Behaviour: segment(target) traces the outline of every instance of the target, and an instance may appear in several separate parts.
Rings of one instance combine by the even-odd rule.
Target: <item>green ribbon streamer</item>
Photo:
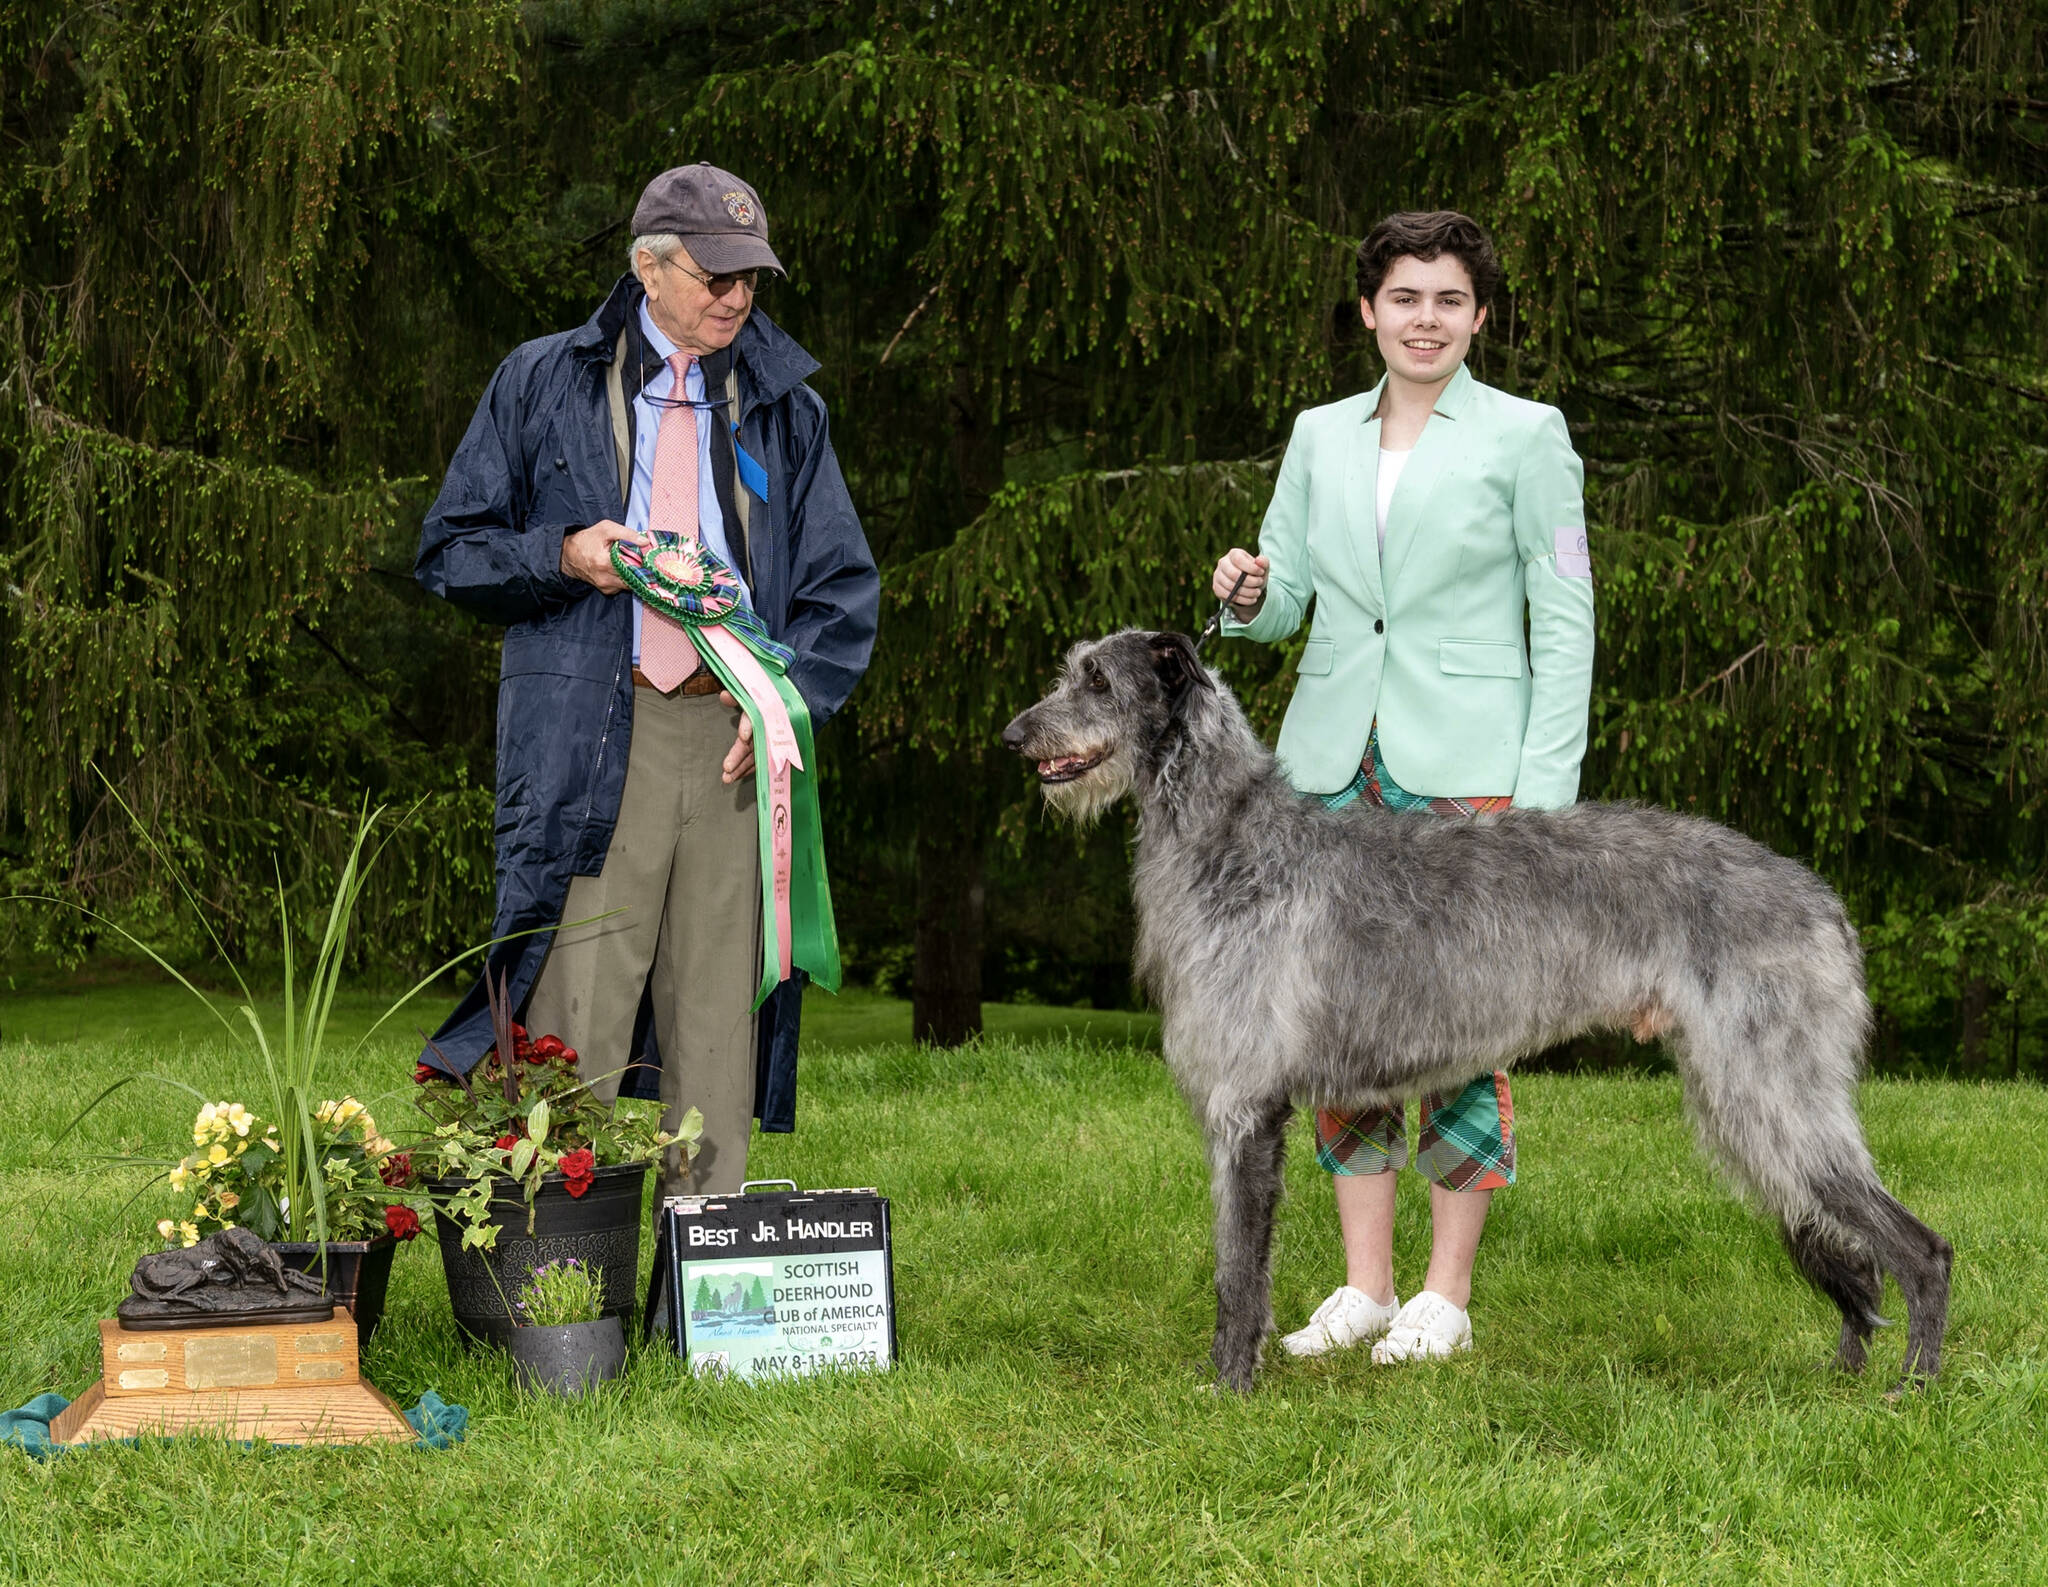
[[[824,855],[821,817],[817,798],[815,745],[807,707],[778,656],[757,643],[745,629],[728,624],[761,664],[786,706],[804,765],[790,768],[791,862],[791,962],[825,990],[836,993],[842,985],[842,968]],[[762,894],[763,968],[754,1006],[757,1010],[780,982],[780,952],[775,936],[770,779],[758,765],[755,777]],[[683,618],[701,657],[735,699],[741,702],[753,723],[757,761],[766,754],[767,734],[761,711],[693,621]]]
[[[817,799],[815,749],[807,707],[785,670],[794,653],[772,639],[756,614],[740,599],[717,617],[703,612],[706,590],[723,573],[735,594],[739,588],[728,567],[707,545],[691,544],[707,573],[707,585],[688,587],[627,554],[617,542],[611,548],[612,565],[646,607],[683,624],[705,664],[747,712],[753,725],[757,767],[755,776],[762,894],[763,971],[753,1008],[757,1010],[780,982],[781,952],[776,933],[771,780],[762,764],[769,740],[761,709],[701,630],[721,626],[737,637],[763,668],[787,711],[804,765],[790,768],[791,874],[791,963],[830,993],[841,989],[842,969],[823,850],[822,824]],[[681,537],[664,531],[654,534],[658,546],[679,544]]]

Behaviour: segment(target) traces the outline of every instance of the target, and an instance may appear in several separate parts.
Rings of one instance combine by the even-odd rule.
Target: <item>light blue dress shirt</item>
[[[667,414],[678,411],[661,405],[674,389],[674,373],[665,361],[679,350],[656,325],[643,299],[638,309],[641,332],[664,366],[634,398],[635,421],[633,466],[625,526],[642,533],[648,531],[652,476],[659,425]],[[752,603],[739,568],[730,550],[713,477],[710,451],[712,424],[725,422],[723,408],[710,410],[697,408],[699,530],[703,542],[733,569],[736,578],[740,578],[744,597]],[[693,361],[689,366],[684,396],[698,404],[705,400],[705,384],[701,364]],[[632,654],[634,666],[640,663],[644,610],[637,598],[633,604]]]

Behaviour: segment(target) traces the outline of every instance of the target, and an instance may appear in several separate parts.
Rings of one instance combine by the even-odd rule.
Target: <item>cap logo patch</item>
[[[756,218],[756,212],[753,202],[746,193],[738,191],[730,191],[723,195],[724,206],[735,223],[743,227],[751,227]]]

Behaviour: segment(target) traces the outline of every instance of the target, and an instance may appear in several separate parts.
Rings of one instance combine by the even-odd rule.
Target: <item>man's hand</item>
[[[643,550],[652,544],[651,537],[608,518],[564,536],[560,560],[560,571],[591,585],[604,594],[617,594],[626,588],[610,562],[610,550],[613,542],[624,542],[630,547]]]
[[[1218,600],[1230,602],[1233,613],[1239,621],[1248,622],[1256,616],[1263,602],[1269,568],[1269,558],[1256,556],[1240,548],[1232,548],[1217,564],[1212,581],[1212,590]],[[1232,591],[1242,573],[1243,583],[1233,600]]]
[[[753,727],[751,716],[743,711],[740,717],[735,742],[724,759],[722,767],[722,781],[728,785],[733,784],[754,772]],[[721,702],[729,708],[739,708],[739,703],[730,691],[721,690],[719,697]]]

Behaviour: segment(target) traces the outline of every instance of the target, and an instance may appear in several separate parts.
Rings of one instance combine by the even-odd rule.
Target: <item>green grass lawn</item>
[[[524,1398],[501,1359],[455,1346],[437,1256],[425,1240],[399,1254],[389,1318],[365,1360],[367,1375],[403,1404],[430,1387],[473,1412],[468,1442],[455,1451],[236,1449],[201,1440],[76,1451],[46,1465],[0,1451],[0,1578],[40,1583],[1177,1582],[1996,1582],[2040,1581],[2048,1530],[2042,1185],[2048,1182],[2048,1092],[1888,1081],[1866,1088],[1865,1115],[1887,1182],[1958,1248],[1947,1376],[1929,1392],[1887,1401],[1900,1329],[1886,1335],[1868,1382],[1815,1371],[1835,1338],[1831,1309],[1796,1283],[1770,1229],[1731,1201],[1691,1152],[1671,1080],[1531,1077],[1517,1087],[1524,1184],[1498,1199],[1474,1298],[1477,1350],[1457,1363],[1383,1373],[1356,1352],[1317,1364],[1271,1357],[1257,1394],[1242,1401],[1205,1392],[1210,1302],[1206,1196],[1196,1137],[1153,1052],[1151,1023],[1121,1015],[991,1008],[991,1040],[943,1055],[910,1048],[903,1006],[863,997],[815,1009],[797,1135],[760,1138],[752,1167],[809,1185],[875,1183],[894,1199],[902,1364],[891,1374],[762,1386],[694,1382],[657,1350],[591,1403]],[[49,1142],[88,1097],[125,1072],[169,1068],[216,1095],[249,1095],[252,1078],[159,988],[0,997],[0,1402],[83,1390],[97,1372],[95,1321],[114,1306],[163,1206],[84,1155],[178,1151],[190,1111],[181,1095],[130,1087],[58,1153]],[[1299,1136],[1278,1238],[1276,1309],[1290,1327],[1340,1278],[1328,1189]],[[413,1044],[379,1040],[344,1077],[391,1124],[400,1118]],[[1418,1281],[1427,1238],[1420,1184],[1405,1186],[1399,1276]]]

